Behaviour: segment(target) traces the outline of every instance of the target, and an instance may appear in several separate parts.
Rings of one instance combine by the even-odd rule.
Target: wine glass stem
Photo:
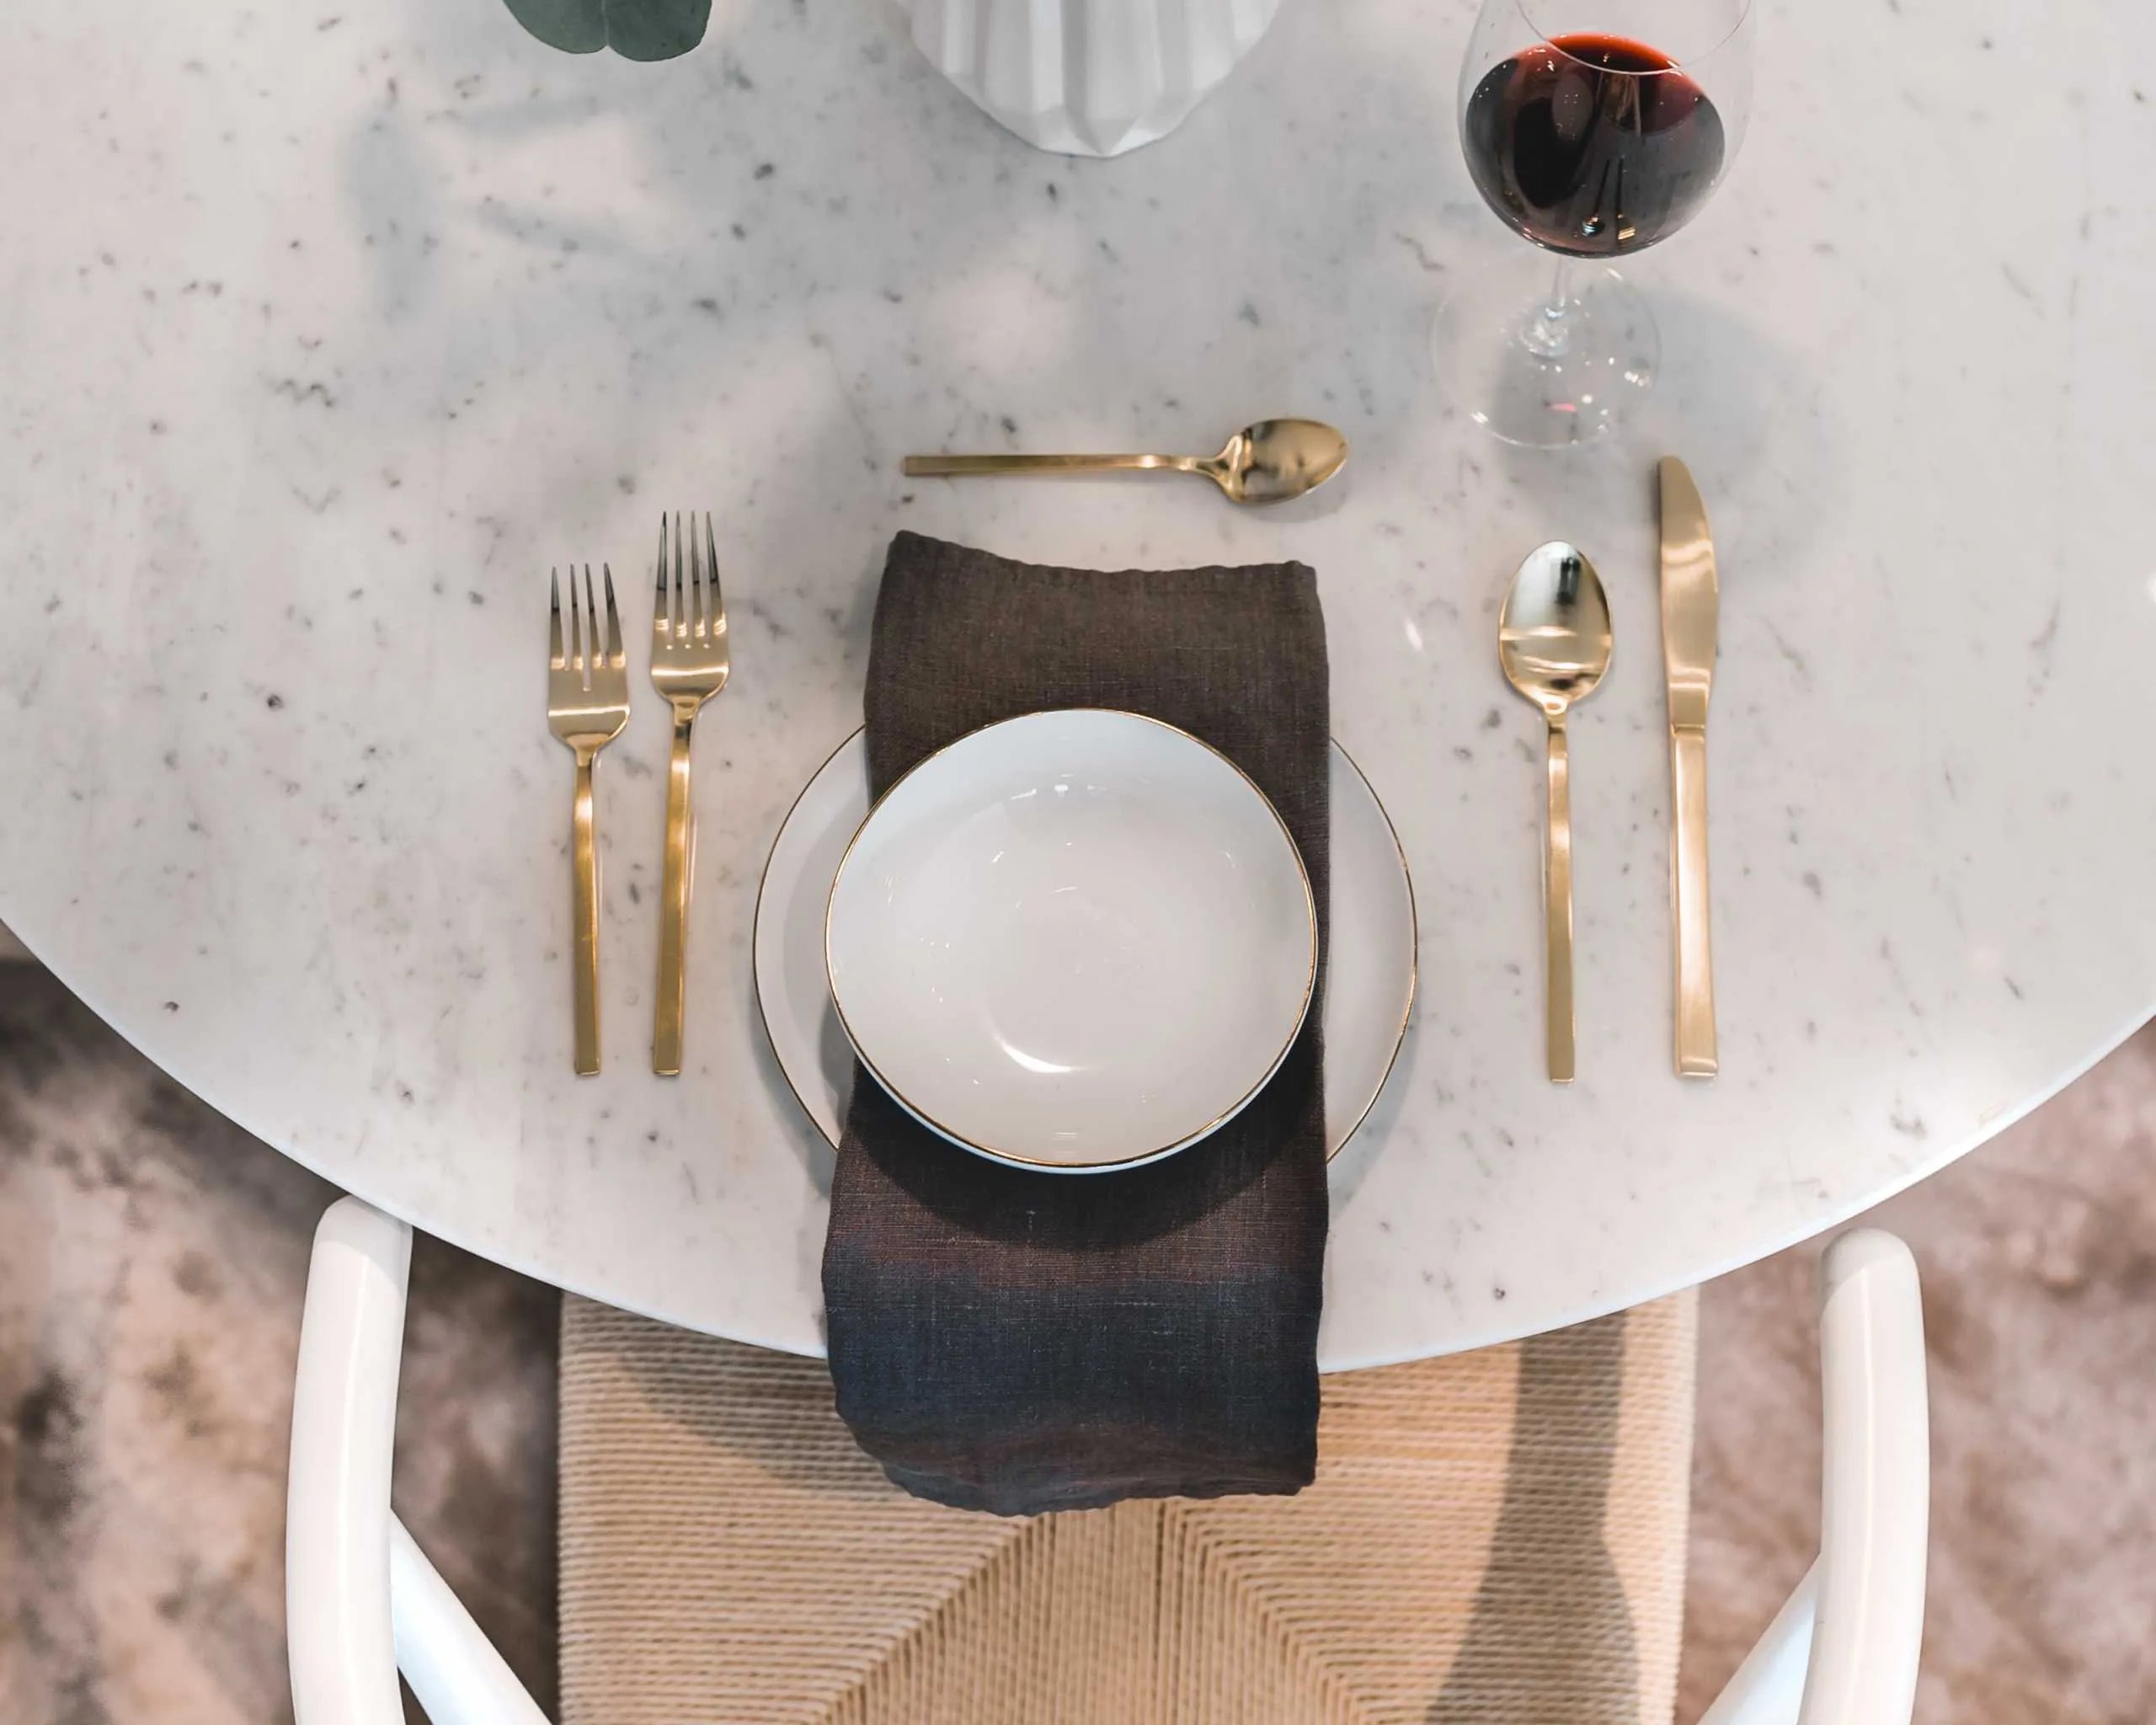
[[[1546,302],[1530,314],[1522,331],[1522,343],[1540,358],[1554,360],[1564,357],[1572,346],[1576,306],[1570,291],[1572,259],[1561,255],[1556,261],[1550,291]]]

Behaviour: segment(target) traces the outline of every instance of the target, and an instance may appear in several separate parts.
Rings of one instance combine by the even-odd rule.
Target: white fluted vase
[[[902,0],[911,13],[913,37],[921,51],[967,95],[1001,124],[1040,148],[1068,154],[1109,157],[1156,140],[1178,126],[1263,35],[1280,0]]]

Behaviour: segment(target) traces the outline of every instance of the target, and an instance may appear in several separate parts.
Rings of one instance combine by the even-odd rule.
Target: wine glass
[[[1633,253],[1673,233],[1697,211],[1735,158],[1746,127],[1752,94],[1753,0],[1483,0],[1463,67],[1460,88],[1460,136],[1470,174],[1486,204],[1516,232],[1557,255],[1553,280],[1547,262],[1520,253],[1518,263],[1482,272],[1439,307],[1432,352],[1446,388],[1478,423],[1508,442],[1548,448],[1585,441],[1609,428],[1652,387],[1660,342],[1652,317],[1636,291],[1600,260]]]

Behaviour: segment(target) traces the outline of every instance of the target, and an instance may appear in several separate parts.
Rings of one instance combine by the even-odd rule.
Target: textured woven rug
[[[560,1418],[562,1712],[566,1725],[1331,1725],[1391,1721],[1449,1725],[1668,1725],[1681,1626],[1696,1307],[1689,1294],[1568,1331],[1469,1355],[1327,1378],[1316,1482],[1298,1498],[1142,1502],[1014,1521],[931,1505],[892,1487],[837,1419],[823,1365],[688,1333],[573,1297],[564,1301]]]

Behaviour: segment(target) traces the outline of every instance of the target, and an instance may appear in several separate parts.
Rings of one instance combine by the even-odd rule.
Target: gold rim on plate
[[[771,1023],[755,956],[761,948],[760,932],[770,874],[779,845],[809,793],[832,764],[864,734],[866,726],[857,726],[816,765],[777,824],[760,874],[752,920],[750,945],[752,989],[760,1026],[787,1090],[818,1135],[835,1151],[843,1135],[843,1125],[836,1135],[828,1129],[789,1070]],[[1382,1074],[1359,1112],[1337,1143],[1327,1145],[1327,1162],[1337,1158],[1368,1120],[1388,1085],[1401,1055],[1419,993],[1419,912],[1411,871],[1396,824],[1366,772],[1337,738],[1328,738],[1328,744],[1350,767],[1377,809],[1397,859],[1407,900],[1409,970],[1406,996]],[[1080,1172],[1093,1165],[1076,1165]]]

